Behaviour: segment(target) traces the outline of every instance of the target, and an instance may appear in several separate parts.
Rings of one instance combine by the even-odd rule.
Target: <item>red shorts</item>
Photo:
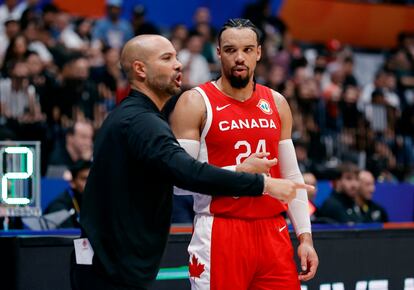
[[[194,233],[188,249],[190,256],[189,272],[192,289],[203,290],[271,290],[279,289],[290,290],[300,290],[297,268],[293,258],[293,249],[285,220],[282,216],[266,219],[250,220],[216,217],[204,215],[198,215],[195,220]]]

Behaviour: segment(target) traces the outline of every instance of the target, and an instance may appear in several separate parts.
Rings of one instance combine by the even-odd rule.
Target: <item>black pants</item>
[[[80,265],[76,264],[75,252],[73,250],[71,257],[71,261],[70,276],[71,286],[72,290],[147,290],[144,288],[126,286],[119,284],[115,283],[108,278],[105,274],[100,263],[96,261],[96,257],[94,260],[93,265]]]

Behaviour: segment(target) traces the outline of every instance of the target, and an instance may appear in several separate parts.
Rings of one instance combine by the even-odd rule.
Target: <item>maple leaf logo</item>
[[[200,278],[201,275],[204,271],[205,265],[198,262],[198,258],[194,255],[193,254],[191,261],[189,265],[189,269],[190,277],[196,278]]]

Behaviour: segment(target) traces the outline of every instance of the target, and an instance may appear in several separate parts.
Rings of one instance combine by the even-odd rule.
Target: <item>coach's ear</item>
[[[146,67],[144,62],[137,60],[135,60],[132,64],[132,68],[134,72],[137,77],[137,78],[142,79],[146,79]]]

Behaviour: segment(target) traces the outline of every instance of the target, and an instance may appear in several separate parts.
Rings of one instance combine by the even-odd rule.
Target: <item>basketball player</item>
[[[267,159],[278,158],[278,165],[271,168],[267,173],[274,177],[280,177],[303,183],[303,179],[298,167],[295,152],[291,138],[292,117],[289,106],[283,96],[268,88],[255,83],[253,73],[257,62],[261,56],[261,47],[259,43],[259,31],[248,19],[230,19],[219,32],[217,53],[221,61],[221,76],[215,81],[206,83],[184,93],[179,99],[170,119],[173,132],[182,146],[194,157],[201,161],[239,171],[243,161],[253,153],[267,152]],[[194,225],[194,233],[189,247],[190,261],[190,279],[193,289],[244,290],[263,289],[301,289],[299,280],[307,281],[315,275],[318,264],[318,258],[312,242],[306,190],[297,190],[295,199],[289,203],[288,212],[293,223],[299,240],[298,254],[302,270],[299,276],[293,258],[293,251],[285,220],[281,214],[288,208],[285,203],[265,195],[259,198],[241,197],[218,197],[194,194],[194,207],[196,214]]]

